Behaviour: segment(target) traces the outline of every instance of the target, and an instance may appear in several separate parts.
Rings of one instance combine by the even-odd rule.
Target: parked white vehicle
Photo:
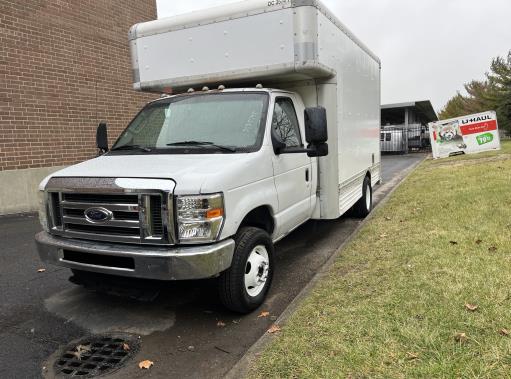
[[[318,1],[274,2],[255,0],[135,25],[130,32],[135,86],[138,90],[173,93],[146,105],[108,151],[105,124],[98,126],[97,144],[105,153],[97,158],[69,167],[50,176],[40,183],[42,232],[35,236],[42,261],[71,268],[77,273],[92,272],[128,277],[167,280],[197,279],[218,277],[220,298],[227,308],[240,312],[250,312],[263,302],[272,281],[274,244],[309,219],[336,219],[352,208],[361,217],[367,216],[372,206],[372,189],[380,180],[380,61]]]

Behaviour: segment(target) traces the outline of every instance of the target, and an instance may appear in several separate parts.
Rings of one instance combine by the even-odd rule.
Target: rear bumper
[[[108,243],[56,237],[46,232],[39,232],[35,238],[37,247],[41,260],[47,263],[79,270],[136,278],[163,280],[182,280],[201,279],[213,277],[230,267],[234,250],[234,241],[230,239],[209,245],[199,246],[188,246],[170,247],[129,245]]]

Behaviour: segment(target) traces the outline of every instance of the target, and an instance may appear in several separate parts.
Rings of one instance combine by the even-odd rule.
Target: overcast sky
[[[382,103],[391,103],[430,99],[436,110],[441,109],[449,98],[463,88],[463,83],[475,79],[482,79],[493,57],[505,55],[511,48],[511,0],[324,0],[323,3],[373,51],[379,56],[382,62]],[[225,0],[157,0],[159,18],[237,1]]]

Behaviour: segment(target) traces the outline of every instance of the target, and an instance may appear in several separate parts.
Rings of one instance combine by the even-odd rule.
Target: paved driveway
[[[0,219],[0,378],[38,378],[43,372],[43,366],[48,365],[48,357],[63,345],[83,336],[112,332],[130,333],[140,336],[141,348],[136,357],[111,377],[144,377],[211,378],[222,377],[271,324],[361,221],[343,217],[335,221],[307,223],[276,245],[276,267],[274,282],[266,303],[260,310],[269,310],[271,317],[258,318],[258,312],[243,317],[226,311],[218,304],[213,281],[170,283],[161,289],[157,298],[149,303],[98,294],[69,283],[69,270],[44,265],[39,261],[32,238],[39,229],[37,216],[5,216]],[[405,169],[421,159],[422,155],[384,156],[383,161],[383,180],[388,183]],[[136,364],[144,358],[156,362],[149,372],[140,370]],[[391,187],[383,185],[374,196],[378,202]],[[45,268],[46,272],[37,272],[41,268]]]

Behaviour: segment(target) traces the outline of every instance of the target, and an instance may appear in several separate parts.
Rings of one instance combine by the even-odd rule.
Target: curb
[[[374,193],[376,195],[381,192],[390,187],[389,192],[382,197],[378,204],[373,210],[356,228],[343,242],[323,265],[308,283],[284,310],[275,322],[275,325],[283,326],[317,284],[327,273],[346,245],[352,241],[357,236],[359,232],[373,217],[375,211],[383,206],[394,192],[414,170],[430,156],[426,156],[406,169],[390,181],[381,185]],[[246,378],[250,367],[264,349],[272,340],[278,336],[269,334],[265,332],[246,352],[234,366],[225,374],[224,378],[229,379],[233,379]]]

